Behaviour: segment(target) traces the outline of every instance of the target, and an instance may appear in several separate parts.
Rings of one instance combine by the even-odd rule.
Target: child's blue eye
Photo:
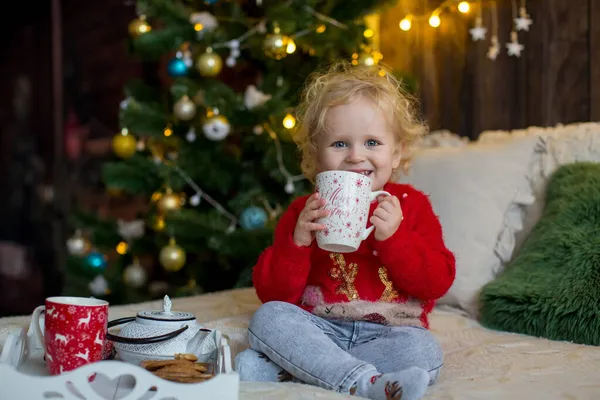
[[[366,145],[370,147],[372,147],[376,146],[380,144],[377,140],[371,139],[370,139],[366,141]]]
[[[341,148],[346,146],[346,143],[341,141],[337,141],[332,144],[333,147]]]

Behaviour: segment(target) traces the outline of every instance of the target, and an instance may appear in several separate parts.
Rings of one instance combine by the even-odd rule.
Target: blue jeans
[[[430,331],[421,327],[403,326],[388,326],[362,321],[342,321],[328,320],[314,315],[290,303],[273,301],[263,304],[254,314],[249,326],[249,338],[250,348],[238,354],[235,360],[235,366],[241,380],[249,381],[262,380],[282,381],[290,378],[342,393],[349,393],[351,387],[363,374],[396,372],[415,365],[429,372],[431,384],[436,380],[443,363],[443,355],[440,345]]]

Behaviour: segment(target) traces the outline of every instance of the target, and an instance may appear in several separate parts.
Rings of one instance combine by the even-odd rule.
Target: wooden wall
[[[64,222],[68,214],[68,194],[73,188],[67,178],[73,174],[75,163],[64,158],[64,116],[69,105],[77,109],[83,124],[89,123],[87,131],[93,137],[110,138],[117,128],[119,103],[124,97],[123,86],[128,80],[141,74],[143,65],[127,53],[127,25],[135,15],[134,3],[121,0],[105,0],[101,2],[74,0],[61,0],[61,23],[57,26],[53,25],[52,7],[56,0],[45,0],[40,2],[14,2],[10,15],[0,27],[0,187],[6,188],[0,196],[0,205],[6,204],[13,194],[6,187],[16,169],[14,164],[18,147],[25,137],[32,138],[43,166],[43,181],[48,185],[54,185],[54,203],[45,210],[43,223],[30,224],[34,209],[23,210],[23,214],[2,219],[0,227],[0,316],[30,313],[46,296],[59,294],[61,289],[61,271],[64,265],[64,259],[61,254],[67,234]],[[56,27],[62,31],[62,67],[58,70],[53,68],[57,48],[52,41],[53,31]],[[91,154],[85,154],[82,158],[86,174],[99,177],[99,158]],[[64,77],[63,88],[65,107],[61,105],[53,86],[53,76]],[[24,118],[18,118],[15,112],[15,99],[20,104],[28,103],[29,114]],[[27,204],[36,203],[34,192],[28,192]],[[62,118],[56,118],[55,111],[63,108]],[[19,236],[12,228],[15,224],[19,227]],[[14,254],[25,255],[19,259]],[[48,219],[51,226],[44,223]]]
[[[473,11],[468,16],[455,12],[442,14],[442,25],[435,30],[424,21],[414,25],[408,33],[398,29],[398,22],[408,13],[422,13],[430,11],[441,2],[432,0],[401,0],[398,5],[382,14],[380,43],[385,62],[396,69],[410,72],[418,79],[423,112],[432,129],[446,129],[473,138],[485,130],[521,128],[534,125],[545,126],[581,121],[600,120],[600,3],[596,0],[529,0],[526,4],[533,23],[528,32],[519,32],[519,41],[526,47],[520,58],[508,57],[505,44],[508,40],[512,22],[511,1],[498,0],[498,32],[502,52],[494,62],[486,57],[490,33],[491,14],[489,7],[484,7],[483,17],[488,33],[486,41],[473,42],[468,32],[474,21]]]

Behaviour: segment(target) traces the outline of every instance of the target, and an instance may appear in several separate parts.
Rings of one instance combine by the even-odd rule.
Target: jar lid
[[[161,311],[158,310],[142,311],[137,314],[137,317],[144,319],[150,320],[163,321],[168,321],[173,322],[195,320],[194,314],[187,312],[171,311],[172,303],[168,295],[165,295],[163,301],[163,310]]]

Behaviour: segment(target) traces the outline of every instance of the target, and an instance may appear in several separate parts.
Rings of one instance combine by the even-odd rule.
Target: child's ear
[[[406,152],[407,148],[405,144],[398,144],[395,149],[393,156],[393,169],[396,170],[400,165],[402,159],[403,159]]]

